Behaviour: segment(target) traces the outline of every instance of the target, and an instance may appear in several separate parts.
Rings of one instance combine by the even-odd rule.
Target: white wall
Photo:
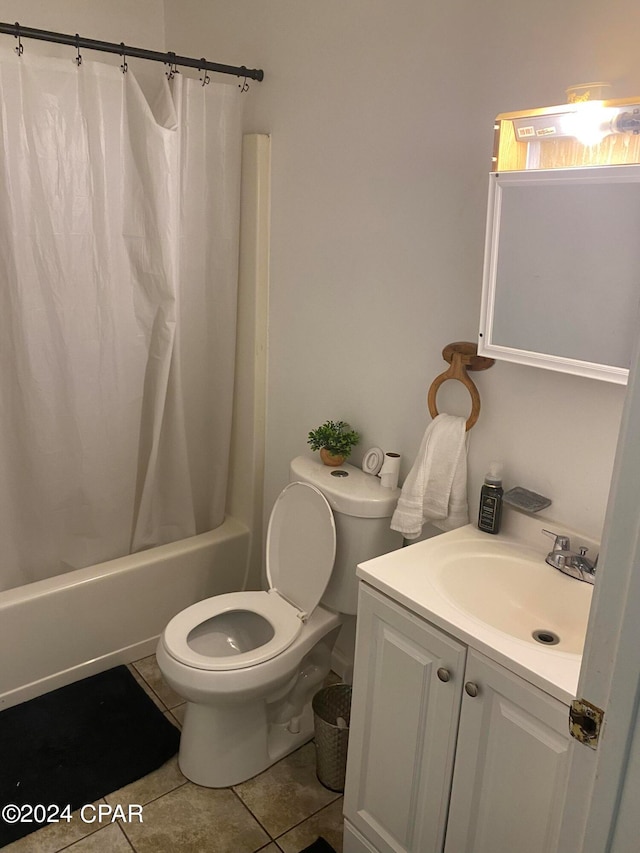
[[[448,341],[477,339],[486,195],[495,114],[500,112],[563,102],[565,86],[594,79],[611,81],[615,98],[640,94],[640,70],[633,37],[640,24],[640,8],[634,0],[614,0],[605,6],[595,0],[540,0],[536,4],[499,0],[451,0],[445,4],[418,0],[325,0],[320,4],[290,0],[165,0],[167,44],[170,49],[233,64],[265,68],[265,82],[253,84],[247,99],[247,130],[272,133],[272,222],[266,502],[268,507],[286,480],[288,459],[306,449],[306,433],[327,418],[345,418],[364,435],[359,454],[371,444],[403,453],[406,474],[429,419],[425,399],[430,382],[446,367],[439,354]],[[505,486],[520,484],[553,497],[553,516],[597,537],[603,521],[624,390],[618,386],[503,363],[475,377],[482,397],[482,413],[470,437],[470,501],[474,515],[483,472],[492,458],[505,462]],[[439,409],[466,415],[468,401],[447,382],[438,395]]]

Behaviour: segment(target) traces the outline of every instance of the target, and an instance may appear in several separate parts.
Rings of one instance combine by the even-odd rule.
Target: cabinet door
[[[347,819],[379,853],[440,853],[443,844],[454,755],[466,648],[364,583],[360,584],[353,696],[344,807]]]
[[[640,261],[640,247],[637,236],[640,225],[640,168],[636,164],[491,173],[479,345],[479,355],[626,384],[634,348],[638,302],[637,272]]]
[[[506,851],[522,853],[553,853],[557,850],[558,834],[568,770],[568,707],[476,652],[469,651],[464,683],[477,685],[478,693],[475,698],[463,693],[461,717],[446,842],[445,853],[502,853]]]
[[[352,827],[346,818],[344,824],[343,849],[343,853],[378,853],[363,837],[360,833]]]

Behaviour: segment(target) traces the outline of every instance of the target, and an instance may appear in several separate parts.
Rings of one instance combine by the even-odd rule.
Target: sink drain
[[[532,633],[533,639],[544,645],[554,645],[559,644],[560,640],[557,634],[549,630],[539,629],[541,630],[536,630]]]

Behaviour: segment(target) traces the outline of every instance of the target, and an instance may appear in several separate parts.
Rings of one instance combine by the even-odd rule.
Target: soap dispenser
[[[503,492],[502,483],[502,466],[495,462],[490,465],[489,472],[486,474],[484,484],[481,489],[478,523],[478,528],[485,532],[493,534],[499,533],[501,521]]]

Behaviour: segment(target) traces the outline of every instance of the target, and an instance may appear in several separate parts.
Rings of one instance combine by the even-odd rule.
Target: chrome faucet
[[[585,556],[588,549],[580,546],[579,552],[572,551],[569,537],[544,529],[541,532],[555,539],[553,548],[547,555],[545,561],[558,570],[574,578],[594,585],[598,557],[593,562]]]

